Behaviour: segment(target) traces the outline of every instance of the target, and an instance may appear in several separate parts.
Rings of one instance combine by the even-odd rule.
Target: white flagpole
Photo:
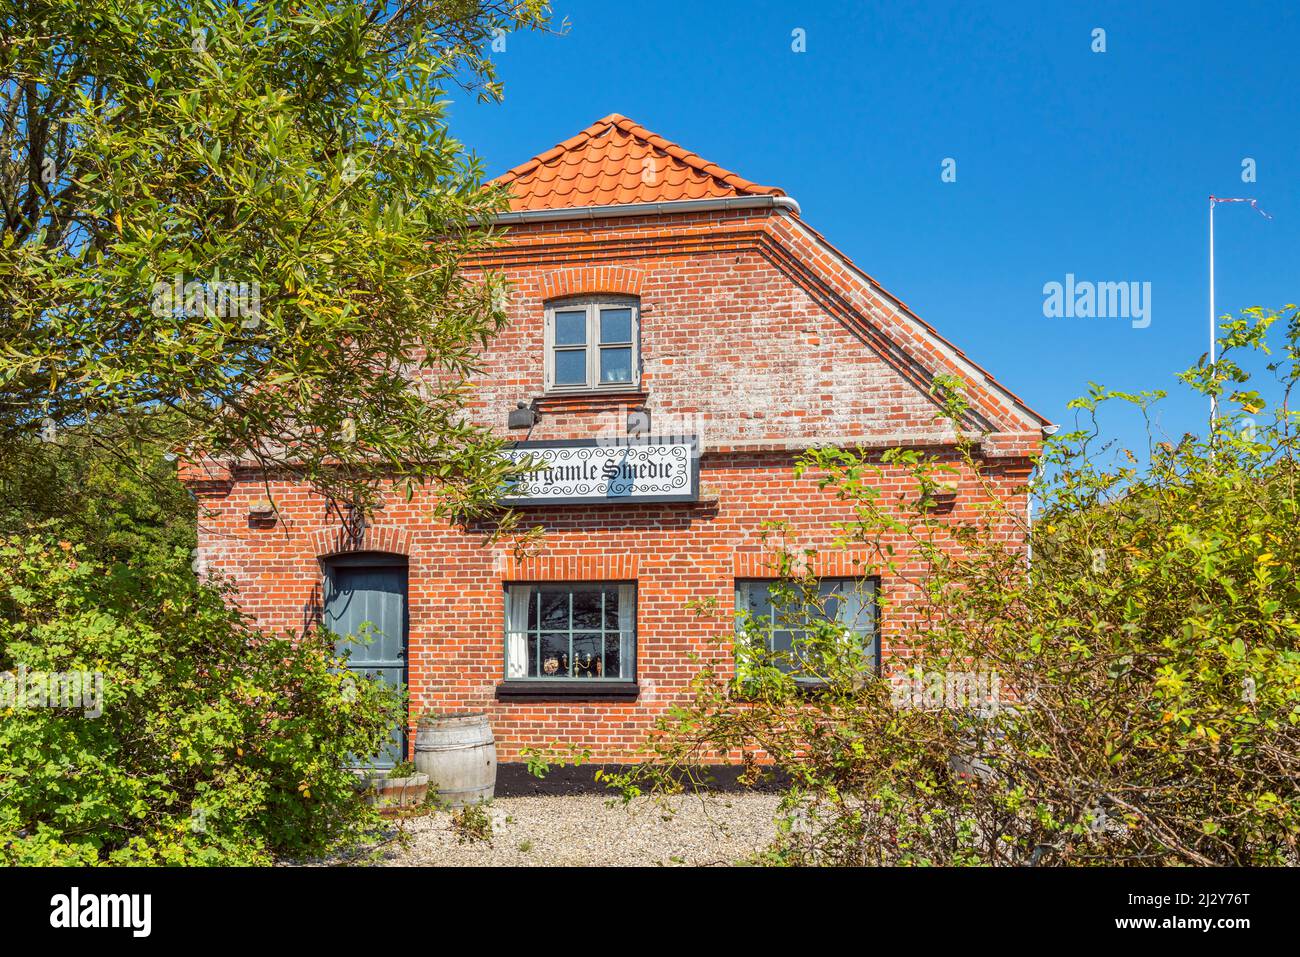
[[[1273,218],[1259,207],[1257,200],[1253,198],[1217,198],[1212,193],[1209,197],[1210,206],[1209,213],[1209,344],[1208,358],[1211,365],[1216,361],[1215,271],[1214,262],[1214,212],[1217,202],[1247,203],[1268,220]],[[1210,426],[1213,431],[1217,410],[1217,397],[1212,393],[1210,397]]]
[[[1214,260],[1214,210],[1216,203],[1211,194],[1209,207],[1209,359],[1211,366],[1215,361],[1216,346],[1215,325],[1215,298],[1214,281],[1215,277]],[[1210,426],[1212,432],[1217,409],[1216,396],[1211,392],[1210,399]]]

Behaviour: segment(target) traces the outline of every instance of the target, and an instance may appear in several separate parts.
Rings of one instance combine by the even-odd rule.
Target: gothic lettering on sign
[[[510,489],[505,502],[513,506],[577,503],[595,503],[696,501],[698,496],[698,445],[693,436],[675,436],[614,443],[592,440],[517,443],[510,453],[516,462],[529,462],[535,469]]]

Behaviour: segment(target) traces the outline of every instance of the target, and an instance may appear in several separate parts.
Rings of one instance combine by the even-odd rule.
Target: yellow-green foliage
[[[649,744],[647,765],[614,779],[629,795],[680,788],[705,754],[765,752],[788,783],[781,837],[763,860],[782,863],[1296,864],[1300,822],[1300,475],[1296,466],[1298,414],[1288,409],[1297,369],[1300,313],[1290,306],[1281,312],[1254,310],[1223,326],[1223,358],[1180,377],[1202,395],[1220,396],[1220,416],[1208,438],[1153,445],[1149,456],[1099,454],[1095,412],[1102,403],[1133,403],[1146,414],[1162,395],[1093,391],[1076,403],[1083,425],[1050,441],[1033,484],[1041,518],[1027,528],[1021,501],[1001,501],[990,487],[980,516],[955,528],[927,508],[927,492],[947,466],[927,454],[901,449],[884,457],[912,469],[916,494],[887,501],[874,480],[880,465],[867,453],[823,448],[807,454],[801,470],[857,507],[842,539],[877,550],[877,569],[902,573],[879,533],[904,533],[929,566],[919,597],[906,599],[919,623],[897,643],[915,650],[913,658],[885,660],[883,677],[862,676],[831,627],[809,637],[823,666],[823,685],[811,696],[784,670],[753,663],[750,642],[738,642],[739,680],[707,662],[696,682],[696,699],[666,716]],[[1244,349],[1265,349],[1270,326],[1286,318],[1284,355],[1269,367],[1278,377],[1273,414],[1234,359]],[[997,679],[991,701],[926,695],[926,681],[974,673]],[[963,406],[955,383],[940,383],[946,415],[958,422]],[[1011,549],[999,533],[1010,521],[1025,537]],[[978,465],[973,446],[962,446],[969,467]],[[884,616],[907,609],[885,604]]]
[[[110,863],[264,863],[277,854],[312,854],[350,836],[370,819],[346,766],[349,755],[377,753],[401,707],[396,692],[379,682],[353,681],[334,654],[329,636],[314,634],[301,640],[257,631],[228,606],[220,589],[197,581],[182,550],[169,562],[102,565],[67,543],[34,535],[0,538],[0,671],[26,675],[27,693],[20,700],[12,692],[0,707],[0,864]],[[32,692],[48,672],[97,674],[86,694],[53,707]]]

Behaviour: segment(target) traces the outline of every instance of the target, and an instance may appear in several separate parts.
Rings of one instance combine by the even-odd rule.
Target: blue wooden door
[[[407,679],[407,571],[403,564],[338,564],[329,568],[326,581],[323,624],[338,636],[336,652],[349,658],[349,669],[368,677],[378,676],[391,685],[406,685]],[[364,766],[382,768],[391,766],[405,757],[407,728],[405,720],[392,729],[389,743],[381,753],[358,762]]]

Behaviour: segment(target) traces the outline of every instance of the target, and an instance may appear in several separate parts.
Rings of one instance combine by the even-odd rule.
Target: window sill
[[[813,699],[840,692],[828,682],[818,679],[809,679],[795,678],[794,683],[794,692],[798,697]],[[733,688],[733,695],[739,700],[746,700],[756,696],[745,686],[742,679]]]
[[[525,699],[530,700],[635,700],[639,694],[639,685],[633,681],[613,681],[597,682],[580,680],[506,680],[497,685],[496,696],[499,700]]]
[[[648,391],[638,386],[630,385],[617,388],[595,388],[554,389],[544,392],[539,398],[540,402],[557,402],[567,400],[618,399],[626,401],[632,399],[644,399],[648,397]]]

